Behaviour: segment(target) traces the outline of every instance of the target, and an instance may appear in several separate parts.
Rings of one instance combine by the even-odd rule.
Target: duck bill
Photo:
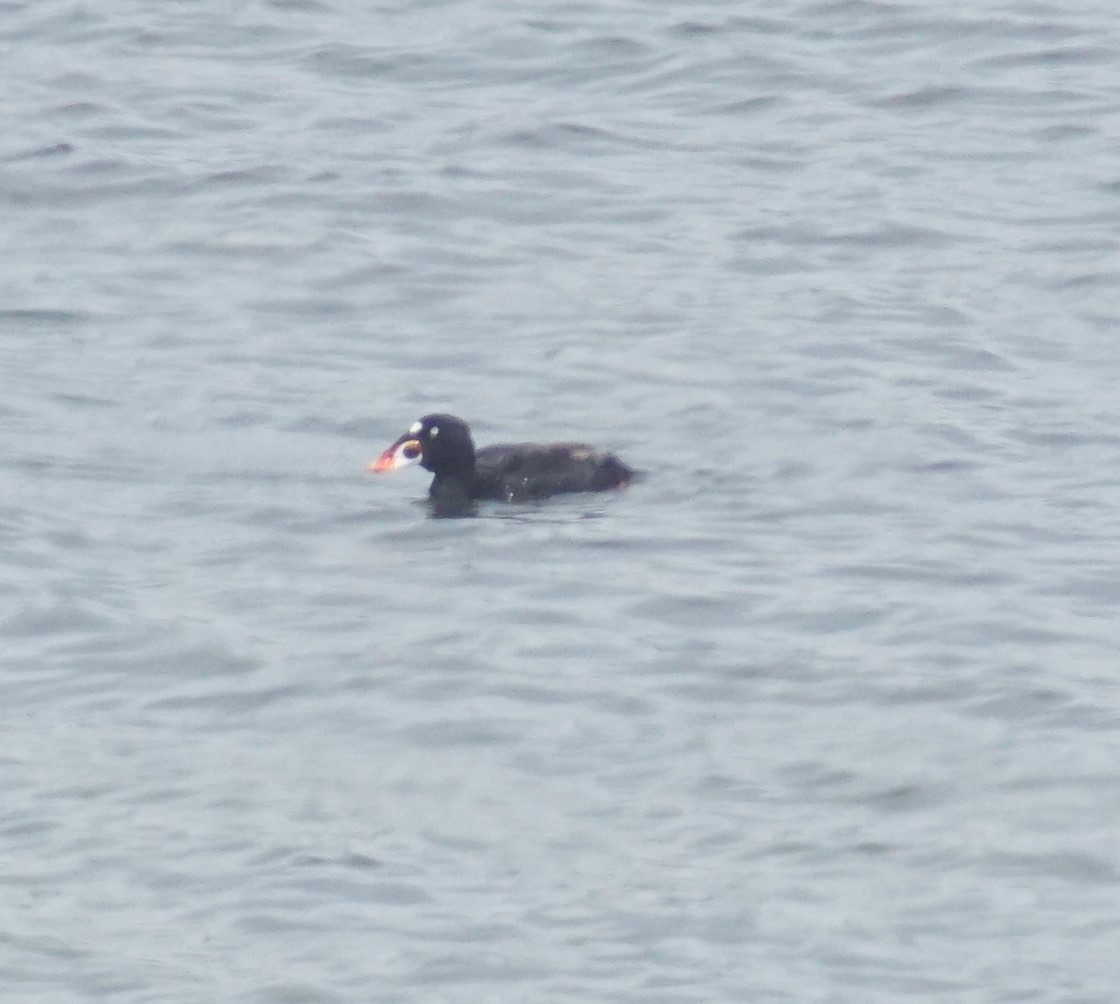
[[[406,435],[394,443],[388,448],[375,460],[369,464],[367,470],[373,473],[381,473],[398,470],[404,467],[414,464],[420,460],[421,454],[421,443],[410,435]]]

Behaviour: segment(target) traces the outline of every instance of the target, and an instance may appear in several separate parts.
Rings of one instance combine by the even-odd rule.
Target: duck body
[[[633,478],[634,471],[613,455],[581,443],[532,444],[523,443],[489,446],[477,452],[474,490],[476,498],[521,501],[541,499],[558,494],[603,491],[623,487]]]
[[[417,463],[435,474],[428,493],[432,502],[447,506],[467,506],[482,499],[516,502],[542,500],[558,494],[605,491],[625,487],[635,476],[635,471],[612,454],[581,443],[520,443],[495,445],[476,450],[468,426],[459,418],[446,414],[430,414],[417,421],[369,467],[380,473]]]

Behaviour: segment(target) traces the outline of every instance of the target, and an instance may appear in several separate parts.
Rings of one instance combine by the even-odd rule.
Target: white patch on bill
[[[422,422],[416,420],[410,427],[408,431],[410,435],[415,435],[420,433],[423,427]]]
[[[419,444],[414,440],[409,440],[400,445],[394,452],[393,457],[393,469],[399,469],[408,466],[417,462],[421,459],[422,453],[419,448]]]

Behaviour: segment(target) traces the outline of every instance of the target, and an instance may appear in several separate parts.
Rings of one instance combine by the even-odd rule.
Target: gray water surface
[[[2,4],[0,359],[0,998],[13,1001],[244,1002],[1115,1002],[1120,994],[1120,340],[1120,15],[1112,4],[335,3],[328,0],[176,4],[48,2]],[[482,509],[474,519],[430,519],[419,472],[373,479],[362,468],[418,416],[439,409],[464,415],[480,441],[587,439],[649,473],[628,491]]]

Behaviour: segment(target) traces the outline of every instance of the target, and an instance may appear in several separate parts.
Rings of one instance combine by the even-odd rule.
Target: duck
[[[427,496],[441,509],[466,508],[481,500],[520,502],[543,500],[559,494],[608,491],[624,488],[635,479],[637,472],[612,453],[579,442],[498,444],[476,449],[469,426],[464,420],[446,412],[424,415],[368,465],[373,474],[394,471],[417,464],[434,474]]]

